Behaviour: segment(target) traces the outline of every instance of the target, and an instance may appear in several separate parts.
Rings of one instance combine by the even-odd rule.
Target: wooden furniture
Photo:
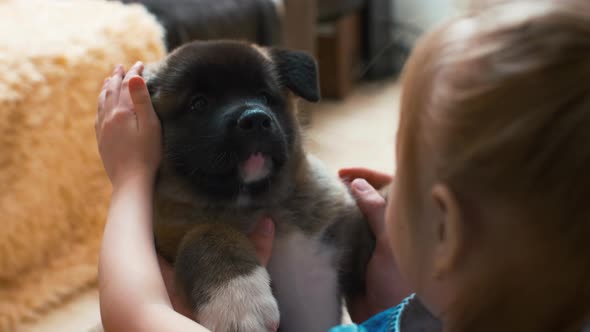
[[[311,54],[317,57],[316,46],[317,14],[317,5],[316,0],[283,0],[283,4],[284,8],[283,13],[283,40],[282,45],[288,48],[302,50]]]
[[[335,98],[340,99],[345,98],[352,90],[360,72],[362,54],[363,19],[366,0],[283,0],[284,7],[283,28],[283,46],[290,48],[303,50],[309,52],[317,58],[319,64],[322,98],[327,99]]]
[[[324,98],[344,98],[350,93],[353,88],[361,61],[361,14],[357,11],[339,17],[333,21],[320,24],[318,30],[317,40],[318,56],[320,66],[321,88],[322,94]]]

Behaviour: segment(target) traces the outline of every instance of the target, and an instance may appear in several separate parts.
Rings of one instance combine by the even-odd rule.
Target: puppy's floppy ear
[[[314,58],[305,52],[288,50],[279,48],[271,48],[270,52],[279,74],[282,83],[297,95],[311,102],[318,102],[320,99],[320,92],[317,66]]]

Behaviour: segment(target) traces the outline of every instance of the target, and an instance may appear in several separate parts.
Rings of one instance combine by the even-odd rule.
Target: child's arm
[[[99,149],[104,166],[113,186],[112,198],[100,253],[99,270],[99,285],[101,316],[106,332],[119,331],[208,331],[203,327],[174,311],[159,267],[153,239],[152,226],[152,201],[154,180],[161,157],[161,131],[159,122],[151,104],[145,83],[139,75],[144,67],[139,63],[130,69],[125,78],[122,66],[117,67],[111,78],[107,80],[99,97],[99,106],[96,122],[96,132]],[[256,232],[250,236],[264,265],[270,256],[273,234],[273,224],[267,220],[258,225]]]
[[[100,303],[102,319],[105,331],[207,331],[194,322],[174,312],[161,276],[153,243],[152,221],[152,200],[154,179],[161,156],[160,124],[151,106],[144,81],[138,76],[142,69],[142,64],[137,64],[125,75],[122,67],[118,66],[112,76],[105,84],[100,96],[96,127],[98,144],[105,169],[113,185],[113,192],[100,255],[99,270]],[[130,93],[134,94],[133,101]]]
[[[173,309],[161,276],[153,243],[153,235],[151,227],[151,205],[153,178],[138,176],[114,189],[101,251],[99,269],[101,314],[105,331],[207,331],[188,318],[176,313]]]

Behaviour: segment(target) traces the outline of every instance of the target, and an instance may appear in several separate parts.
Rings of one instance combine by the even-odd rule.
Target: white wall
[[[394,14],[396,21],[403,23],[409,23],[418,27],[424,30],[428,29],[445,19],[457,13],[461,8],[465,8],[467,0],[393,0],[394,4]]]

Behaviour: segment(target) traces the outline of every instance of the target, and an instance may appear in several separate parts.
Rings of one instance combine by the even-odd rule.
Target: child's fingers
[[[257,224],[255,228],[249,236],[254,245],[256,250],[257,256],[261,264],[266,267],[269,261],[271,256],[272,248],[274,237],[274,225],[273,221],[269,218],[265,218]]]
[[[134,76],[129,79],[129,90],[134,106],[135,111],[141,123],[146,123],[149,121],[156,121],[157,119],[146,84],[142,77],[138,76]]]
[[[365,179],[355,179],[351,184],[352,193],[356,199],[359,207],[368,220],[369,223],[374,234],[381,234],[384,229],[386,204],[385,200]]]
[[[118,101],[118,106],[123,110],[136,111],[136,107],[135,107],[131,97],[131,92],[129,88],[129,83],[130,79],[137,76],[144,64],[137,62],[128,70],[123,79],[121,84],[119,100]]]
[[[101,92],[106,90],[107,87],[111,77],[109,76],[110,77],[106,77],[103,82],[103,86],[101,88]]]
[[[118,104],[120,92],[121,84],[124,74],[124,70],[122,65],[117,65],[113,71],[113,75],[110,79],[107,85],[105,99],[104,108],[106,112],[111,112]]]
[[[97,113],[104,113],[107,87],[110,80],[110,76],[104,79],[103,85],[101,91],[99,94],[98,99],[98,106]]]
[[[151,105],[151,100],[145,82],[142,77],[138,76],[130,77],[129,84],[129,88],[133,102],[135,106],[140,106]]]
[[[363,178],[375,188],[380,189],[385,186],[392,182],[393,178],[390,174],[384,173],[369,169],[357,167],[358,168],[344,168],[339,170],[339,177],[344,181],[348,183],[355,179],[359,178]]]
[[[106,88],[103,88],[100,93],[97,100],[98,106],[97,110],[97,114],[105,113],[104,112],[105,106],[106,92]]]
[[[108,84],[109,82],[111,77],[108,77],[104,79],[102,87],[98,97],[98,112],[102,112],[104,110],[106,95]]]
[[[143,63],[138,61],[128,70],[123,80],[122,86],[124,91],[128,89],[129,81],[132,78],[137,76],[141,76],[142,71],[144,66]]]
[[[144,66],[143,62],[139,61],[137,61],[133,66],[131,72],[132,77],[133,76],[136,75],[141,76],[144,68]]]
[[[104,118],[105,109],[105,105],[106,93],[109,80],[110,82],[110,77],[106,77],[103,83],[103,85],[101,91],[98,97],[97,104],[98,104],[97,111],[95,119],[95,132],[97,140],[98,142],[99,134],[99,130],[101,125]]]

